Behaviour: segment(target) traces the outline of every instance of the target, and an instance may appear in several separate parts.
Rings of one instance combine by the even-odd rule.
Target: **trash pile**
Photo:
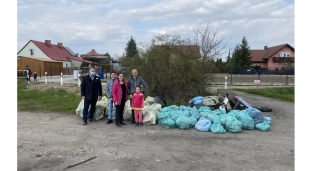
[[[193,107],[187,106],[180,106],[172,105],[161,109],[159,114],[157,117],[157,123],[163,127],[168,129],[175,128],[179,128],[185,130],[190,128],[194,126],[196,130],[204,132],[208,132],[209,130],[213,133],[220,134],[224,133],[228,131],[234,133],[239,133],[243,130],[250,130],[255,129],[266,132],[270,130],[270,123],[271,118],[267,117],[264,117],[261,111],[253,107],[249,107],[244,110],[231,110],[228,112],[222,107],[213,110],[208,106],[203,105],[203,98],[199,97],[196,97],[189,102],[193,103]]]
[[[100,101],[97,101],[96,105],[96,109],[94,115],[94,119],[97,120],[103,119],[106,115],[107,117],[108,101],[108,100],[104,95]],[[84,99],[82,99],[79,104],[76,110],[76,114],[80,116],[82,119],[83,115],[84,101]],[[90,107],[89,106],[88,112],[90,111]]]
[[[161,100],[161,98],[156,98],[148,96],[145,100],[144,102],[144,106],[142,111],[143,117],[143,124],[150,125],[155,125],[156,123],[156,119],[161,109],[164,104],[164,101]],[[131,119],[131,111],[130,100],[128,100],[125,105],[123,118],[125,119],[123,120],[130,121]]]
[[[244,109],[232,109],[227,100],[227,98],[223,98],[219,96],[196,97],[190,100],[189,106],[182,106],[173,105],[165,107],[166,103],[160,96],[152,97],[148,96],[144,101],[143,114],[143,123],[146,125],[161,125],[162,127],[170,129],[175,128],[179,128],[183,130],[186,130],[193,127],[199,131],[206,132],[210,131],[216,134],[220,134],[228,132],[239,133],[243,130],[250,130],[255,129],[266,132],[270,130],[271,118],[269,117],[264,117],[260,110],[250,105]],[[100,120],[107,116],[108,112],[108,100],[104,95],[101,101],[96,102],[95,120]],[[130,104],[130,100],[128,100],[125,105],[124,112],[124,120],[130,121],[132,113]],[[82,117],[83,113],[84,99],[82,99],[76,110],[76,114]],[[113,119],[115,119],[114,111],[113,113]]]

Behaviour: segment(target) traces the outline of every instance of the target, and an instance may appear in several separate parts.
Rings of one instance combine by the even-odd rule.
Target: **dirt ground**
[[[113,124],[107,125],[105,119],[83,126],[81,118],[75,114],[73,108],[73,114],[30,112],[18,112],[17,118],[18,123],[17,132],[18,136],[17,153],[18,171],[59,171],[67,167],[96,156],[97,158],[71,168],[65,169],[75,171],[142,171],[151,170],[156,171],[173,170],[188,170],[205,171],[209,170],[232,171],[258,171],[290,171],[294,170],[294,103],[286,102],[240,92],[234,92],[252,105],[271,107],[274,111],[263,114],[272,118],[271,131],[263,132],[256,130],[245,130],[241,133],[214,134],[210,132],[200,132],[193,128],[186,130],[164,128],[158,125],[135,127],[129,123],[120,129]],[[45,90],[44,84],[37,86]]]

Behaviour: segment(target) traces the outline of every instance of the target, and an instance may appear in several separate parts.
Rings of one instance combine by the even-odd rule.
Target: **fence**
[[[283,68],[279,69],[275,68],[261,68],[257,69],[250,67],[225,67],[221,68],[218,68],[217,72],[220,73],[225,73],[243,75],[295,75],[295,71],[294,67],[288,68]]]

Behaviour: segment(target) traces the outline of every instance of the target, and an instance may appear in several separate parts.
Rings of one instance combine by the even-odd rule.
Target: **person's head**
[[[138,93],[142,90],[141,89],[140,86],[136,86],[135,90],[137,94]]]
[[[93,76],[95,75],[95,68],[91,67],[89,71],[90,75]]]
[[[135,79],[137,77],[138,73],[137,69],[133,69],[132,71],[132,75]]]
[[[116,77],[116,71],[115,73],[114,71],[110,73],[111,79],[115,79]]]
[[[118,73],[118,77],[119,81],[123,81],[124,79],[124,74],[122,73]]]

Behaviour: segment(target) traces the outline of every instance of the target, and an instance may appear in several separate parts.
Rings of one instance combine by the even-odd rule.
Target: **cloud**
[[[30,40],[44,41],[49,38],[53,43],[62,42],[69,47],[75,52],[80,54],[89,52],[94,47],[98,53],[105,53],[107,52],[113,56],[121,56],[131,36],[133,36],[137,43],[149,41],[154,35],[164,33],[189,34],[199,23],[203,25],[209,23],[212,29],[217,30],[220,37],[224,36],[231,38],[227,45],[225,50],[232,49],[240,42],[243,36],[247,38],[251,48],[263,48],[264,45],[273,46],[284,43],[288,43],[294,46],[294,2],[282,0],[248,0],[244,1],[234,0],[187,0],[183,1],[173,0],[160,1],[152,0],[131,0],[127,1],[115,0],[62,0],[57,2],[50,0],[23,0],[17,2],[18,16],[18,41],[17,52]]]

